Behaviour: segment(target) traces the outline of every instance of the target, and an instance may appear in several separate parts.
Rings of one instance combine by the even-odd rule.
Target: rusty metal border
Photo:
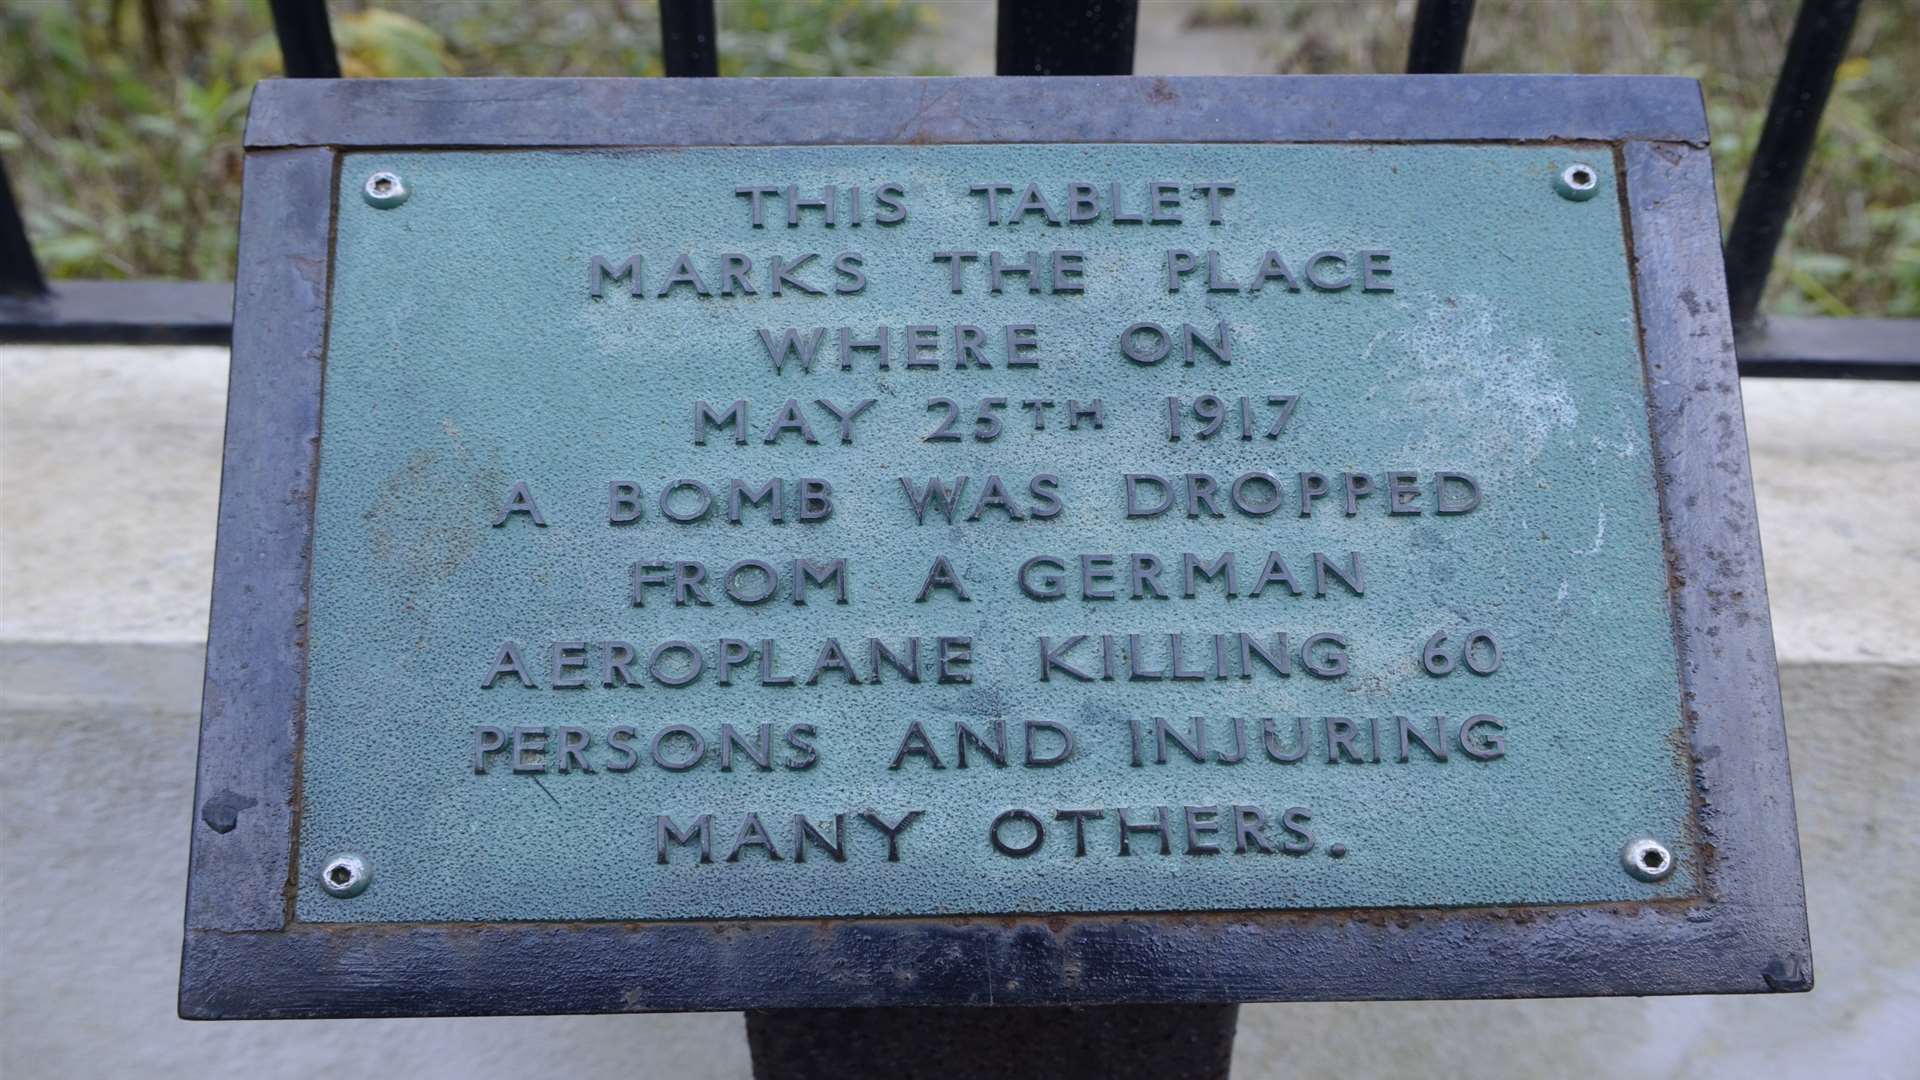
[[[489,80],[262,83],[249,128],[235,333],[179,1007],[191,1019],[568,1013],[840,1006],[1035,1005],[1761,992],[1811,989],[1811,959],[1785,740],[1699,89],[1692,80],[1657,77],[1327,77],[1323,78],[775,80]],[[1006,141],[1571,141],[1610,142],[1621,166],[1695,791],[1700,896],[1670,902],[1497,908],[663,922],[315,925],[292,920],[299,738],[304,716],[305,620],[338,151],[344,147],[738,145]]]
[[[1346,75],[1328,76],[869,78],[292,80],[262,82],[255,93],[244,140],[249,150],[317,146],[368,148],[580,148],[937,143],[1114,142],[1399,142],[1651,140],[1706,144],[1709,130],[1697,81],[1673,76]]]

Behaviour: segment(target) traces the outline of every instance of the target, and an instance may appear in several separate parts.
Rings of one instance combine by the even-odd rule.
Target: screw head
[[[1623,866],[1629,874],[1638,880],[1651,883],[1660,881],[1670,876],[1674,868],[1675,860],[1666,846],[1651,838],[1641,837],[1629,841],[1622,847],[1620,856]]]
[[[344,853],[335,856],[324,865],[319,874],[320,885],[328,895],[343,899],[355,897],[367,889],[371,881],[371,870],[365,860],[356,854]]]
[[[410,193],[403,180],[396,173],[382,170],[370,175],[363,186],[363,197],[370,206],[381,209],[386,209],[398,206],[407,200]]]
[[[1563,197],[1571,201],[1584,201],[1593,197],[1599,190],[1599,173],[1593,166],[1577,162],[1569,165],[1560,172],[1555,182],[1556,191]]]

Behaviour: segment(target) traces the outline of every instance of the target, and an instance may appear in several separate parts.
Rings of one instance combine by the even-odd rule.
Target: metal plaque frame
[[[231,372],[179,1003],[184,1018],[464,1015],[900,1005],[1067,1005],[1801,991],[1813,980],[1785,737],[1724,278],[1704,108],[1696,81],[1674,77],[1346,76],[1209,78],[303,80],[262,82],[249,118]],[[1620,170],[1694,786],[1700,894],[1683,900],[1543,907],[723,921],[454,924],[310,924],[293,919],[313,511],[328,327],[334,210],[341,153],[365,148],[605,148],[933,143],[1556,143],[1609,143]]]

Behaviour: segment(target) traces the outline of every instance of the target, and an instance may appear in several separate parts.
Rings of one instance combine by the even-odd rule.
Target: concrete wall
[[[173,1016],[226,371],[223,349],[0,349],[0,972],[0,1074],[8,1078],[87,1076],[267,1077],[375,1071],[396,1076],[740,1077],[749,1070],[739,1015],[189,1024]],[[1920,780],[1920,488],[1920,386],[1747,381],[1744,385],[1789,724],[1819,985],[1810,996],[1267,1006],[1243,1009],[1236,1076],[1886,1076],[1920,1075]]]

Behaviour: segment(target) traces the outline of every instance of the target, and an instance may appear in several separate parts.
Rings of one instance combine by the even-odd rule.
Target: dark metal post
[[[1725,246],[1730,311],[1736,328],[1755,322],[1773,259],[1818,134],[1819,122],[1834,82],[1836,69],[1843,60],[1861,0],[1805,0],[1799,10],[1769,108]]]
[[[1420,0],[1414,18],[1407,68],[1408,74],[1456,74],[1461,71],[1474,4],[1473,0]]]
[[[4,162],[0,162],[0,294],[20,296],[39,296],[47,294],[47,285],[38,265],[22,218],[15,202],[10,182],[5,170]]]
[[[663,49],[663,64],[666,75],[672,77],[718,77],[717,32],[713,0],[660,0]]]
[[[756,1080],[856,1080],[885,1077],[894,1080],[1222,1080],[1228,1076],[1237,1016],[1237,1006],[1132,1005],[1089,1008],[872,1008],[748,1011],[746,1021]]]
[[[341,70],[324,0],[271,0],[271,8],[286,78],[340,78]]]
[[[1078,0],[1072,3],[1040,2],[1036,0],[999,0],[997,19],[996,72],[1000,75],[1123,75],[1132,74],[1137,26],[1137,0]]]

